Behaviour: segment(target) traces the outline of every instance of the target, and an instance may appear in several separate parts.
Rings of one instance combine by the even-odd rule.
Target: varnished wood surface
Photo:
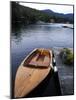
[[[35,67],[31,68],[33,67],[24,66],[23,64],[25,60],[24,58],[24,60],[19,67],[17,71],[15,81],[14,96],[15,98],[22,97],[26,95],[37,86],[38,86],[39,83],[41,83],[41,81],[45,79],[46,75],[47,76],[51,69],[51,66],[50,66],[46,68],[33,68]],[[51,51],[50,55],[51,53],[50,57],[51,56],[52,59],[52,53]],[[52,64],[52,60],[51,58],[50,61]]]

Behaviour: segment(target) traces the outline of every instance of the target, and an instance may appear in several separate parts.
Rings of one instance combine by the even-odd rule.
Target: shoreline
[[[56,63],[58,70],[59,79],[62,93],[62,95],[73,95],[74,93],[74,67],[72,64],[71,66],[63,64],[59,56],[60,51],[64,48],[56,48],[58,47],[54,48],[53,49],[55,55]],[[73,49],[75,48],[69,48],[73,53]]]

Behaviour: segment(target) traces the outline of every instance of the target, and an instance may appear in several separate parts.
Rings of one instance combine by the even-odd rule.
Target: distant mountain
[[[43,12],[49,15],[54,15],[52,16],[57,17],[67,20],[65,21],[70,21],[68,22],[73,23],[74,19],[74,14],[72,13],[65,14],[63,13],[57,13],[49,9],[44,9],[46,10],[40,10]]]
[[[65,22],[73,23],[73,14],[66,14],[53,12],[52,10],[48,9],[43,10],[39,10],[24,6],[21,5],[17,2],[12,1],[11,4],[11,16],[12,14],[11,19],[12,25],[15,24],[15,25],[18,24],[19,26],[19,22],[21,24],[22,23],[23,25],[23,23],[27,25],[28,24],[34,24],[38,22],[39,24],[39,22],[42,23],[43,21],[43,23],[47,22],[50,23],[48,22],[62,23],[67,23]]]
[[[70,13],[69,14],[65,14],[65,17],[71,19],[69,20],[74,20],[74,14]]]
[[[40,10],[43,12],[49,14],[53,14],[54,12],[53,11],[49,9],[44,9],[46,10]]]

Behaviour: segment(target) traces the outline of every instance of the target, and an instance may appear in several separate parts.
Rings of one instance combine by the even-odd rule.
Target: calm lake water
[[[13,81],[15,79],[15,75],[18,67],[21,62],[26,56],[31,51],[35,48],[52,48],[56,47],[59,48],[64,47],[68,47],[72,48],[73,46],[73,30],[74,29],[70,28],[61,27],[65,24],[47,24],[43,25],[32,25],[24,26],[26,25],[16,27],[12,30],[11,37],[11,58],[12,62],[11,60],[12,66],[12,77]]]

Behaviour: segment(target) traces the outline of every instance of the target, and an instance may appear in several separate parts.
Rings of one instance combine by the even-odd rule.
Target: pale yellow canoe
[[[42,82],[40,81],[43,81],[49,73],[52,67],[52,51],[48,49],[44,49],[40,48],[41,49],[36,49],[31,52],[23,61],[19,67],[16,74],[15,80],[14,95],[15,98],[23,97],[25,96],[30,92]]]

